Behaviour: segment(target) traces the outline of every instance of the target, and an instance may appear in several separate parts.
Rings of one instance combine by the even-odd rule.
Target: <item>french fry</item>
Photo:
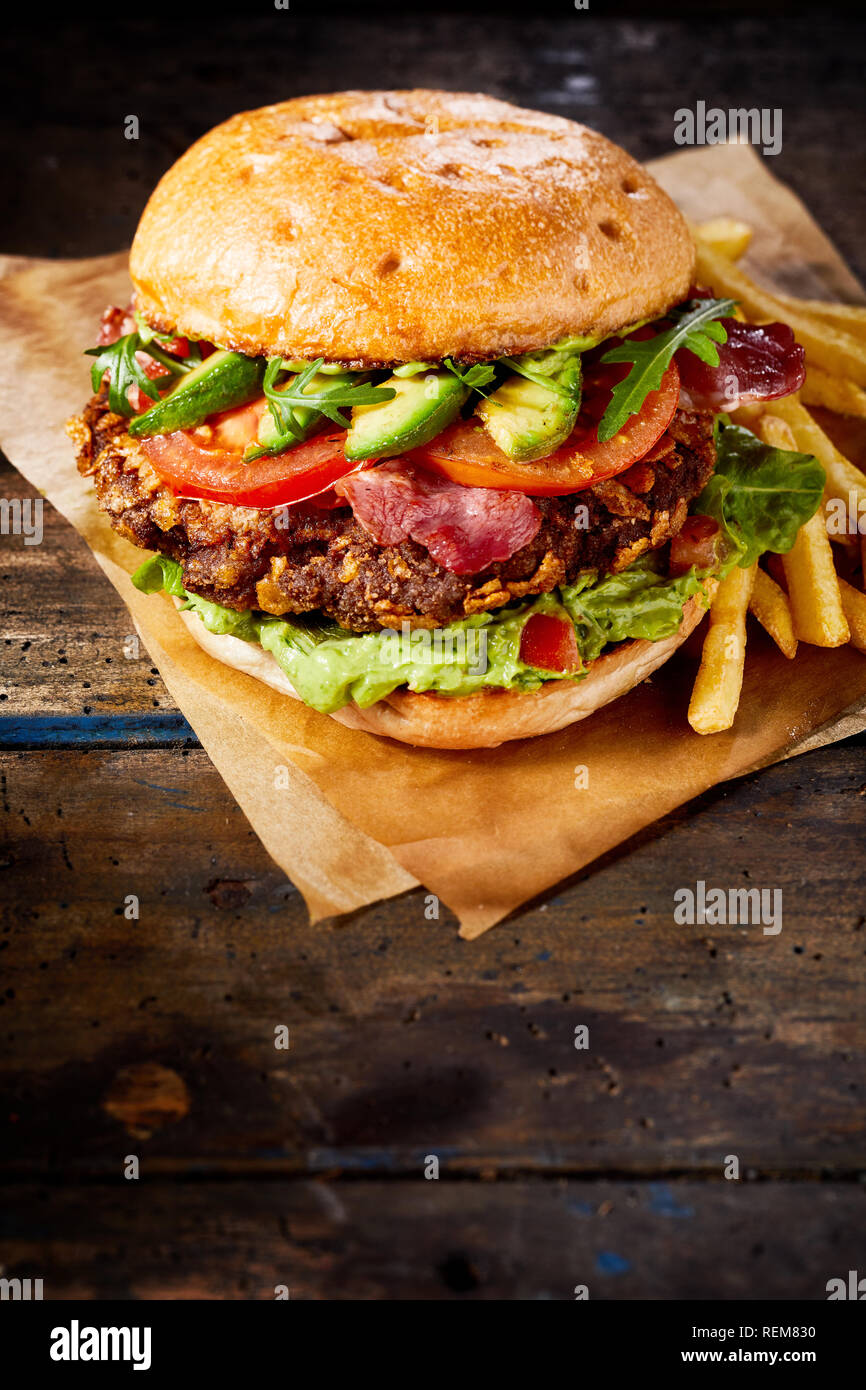
[[[804,299],[774,290],[774,296],[787,311],[801,314],[812,318],[818,322],[840,330],[866,341],[866,306],[857,306],[810,299]]]
[[[734,261],[738,260],[746,251],[751,241],[753,233],[751,226],[745,222],[729,217],[718,217],[702,223],[694,229],[696,236],[706,245],[723,255]]]
[[[843,610],[850,630],[850,644],[860,651],[866,653],[866,595],[841,578],[838,580]]]
[[[841,329],[797,308],[756,284],[738,266],[698,238],[696,242],[696,273],[698,281],[710,285],[717,294],[721,293],[737,300],[749,319],[757,322],[781,320],[789,324],[810,360],[833,375],[846,378],[866,388],[866,341],[863,336]]]
[[[852,528],[852,521],[856,524],[860,518],[852,517],[847,500],[831,498],[824,501],[822,508],[826,530],[831,542],[838,547],[843,547],[847,558],[846,563],[854,564],[860,538],[858,532]],[[840,559],[839,551],[836,560]]]
[[[789,423],[799,451],[813,454],[823,466],[827,474],[827,484],[825,490],[825,499],[840,498],[853,506],[854,510],[866,514],[866,476],[843,456],[795,395],[772,401],[772,413]]]
[[[860,538],[861,583],[861,587],[866,591],[866,532]]]
[[[797,452],[797,442],[790,425],[786,420],[768,410],[759,417],[755,425],[755,433],[767,444],[775,448],[786,451]]]
[[[758,422],[767,409],[764,402],[738,406],[731,413],[731,417],[734,423],[738,424],[754,432]]]
[[[801,527],[791,550],[782,559],[796,638],[821,647],[834,647],[846,644],[850,635],[844,612],[830,544],[821,508]]]
[[[840,414],[866,418],[866,391],[855,383],[843,378],[833,376],[822,368],[807,363],[805,383],[800,391],[801,400],[808,405],[818,405]]]
[[[773,639],[787,659],[793,659],[796,654],[798,644],[794,631],[791,609],[785,592],[763,569],[757,569],[748,608]]]
[[[709,626],[704,641],[701,661],[689,704],[688,719],[692,728],[701,735],[719,732],[732,726],[738,706],[742,685],[746,643],[746,616],[758,568],[756,563],[745,569],[736,566],[720,583],[710,609]]]

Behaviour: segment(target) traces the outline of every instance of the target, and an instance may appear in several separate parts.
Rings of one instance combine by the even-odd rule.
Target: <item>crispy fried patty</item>
[[[350,630],[362,632],[409,623],[434,627],[572,581],[584,570],[617,571],[679,532],[690,501],[704,487],[715,462],[711,416],[677,411],[657,460],[638,463],[617,477],[570,496],[533,498],[543,517],[535,539],[508,559],[475,576],[456,575],[436,564],[425,548],[410,540],[392,547],[378,545],[360,526],[349,509],[319,510],[311,506],[271,511],[177,498],[153,471],[137,443],[126,434],[127,420],[109,412],[103,395],[94,397],[70,431],[78,446],[78,470],[94,477],[99,502],[120,534],[142,548],[167,554],[181,564],[187,589],[230,608],[279,614],[321,610]]]

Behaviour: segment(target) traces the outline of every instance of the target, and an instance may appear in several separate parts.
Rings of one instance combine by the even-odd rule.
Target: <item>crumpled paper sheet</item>
[[[267,850],[303,893],[313,920],[350,911],[422,884],[459,916],[462,936],[471,938],[668,812],[726,778],[866,728],[866,660],[850,648],[824,651],[802,645],[795,661],[788,664],[762,632],[750,631],[743,696],[734,730],[702,740],[689,729],[685,715],[700,644],[693,640],[649,682],[581,724],[547,737],[469,753],[413,749],[349,729],[212,660],[192,640],[167,598],[139,594],[128,580],[142,553],[118,537],[96,507],[91,485],[78,476],[63,425],[90,394],[82,349],[93,341],[102,307],[128,298],[125,254],[74,263],[0,258],[0,444],[15,465],[78,530],[128,607],[155,665]],[[864,302],[862,290],[796,198],[773,179],[749,148],[717,146],[677,154],[650,167],[694,220],[724,213],[742,216],[758,229],[750,263],[755,273],[797,292]]]

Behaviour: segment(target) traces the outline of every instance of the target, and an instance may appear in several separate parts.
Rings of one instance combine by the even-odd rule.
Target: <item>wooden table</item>
[[[823,1298],[826,1280],[863,1265],[863,982],[866,930],[861,872],[866,792],[862,736],[713,790],[472,945],[456,941],[454,920],[426,921],[421,891],[311,929],[298,893],[269,860],[147,660],[129,655],[130,620],[79,538],[50,510],[41,547],[3,537],[5,635],[2,653],[3,920],[0,938],[3,1122],[0,1258],[7,1275],[44,1277],[46,1296],[270,1298],[281,1283],[297,1298],[569,1298],[584,1283],[593,1298]],[[3,249],[42,255],[94,255],[127,243],[149,186],[195,136],[231,111],[308,90],[381,84],[473,86],[596,124],[646,158],[672,147],[673,110],[696,102],[782,107],[785,145],[773,168],[795,186],[862,276],[865,214],[862,31],[827,12],[779,21],[727,13],[698,21],[570,12],[517,24],[498,15],[315,19],[316,6],[292,3],[291,11],[229,17],[194,32],[174,7],[169,31],[137,18],[94,23],[84,45],[77,20],[58,18],[49,48],[70,76],[51,72],[35,27],[3,61],[8,110],[29,110],[2,138],[13,194],[4,216]],[[674,888],[696,880],[784,890],[784,930],[774,938],[754,928],[682,928],[671,920]],[[4,464],[3,497],[33,495]],[[123,118],[139,114],[140,141],[124,141]],[[589,1027],[590,1050],[574,1049],[578,1026]],[[129,894],[141,900],[138,921],[124,915]],[[279,1026],[290,1029],[290,1049],[274,1047]],[[731,1154],[739,1161],[739,1181],[724,1177]]]

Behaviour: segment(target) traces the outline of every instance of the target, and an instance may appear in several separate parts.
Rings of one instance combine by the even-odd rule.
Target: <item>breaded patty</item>
[[[617,477],[570,496],[533,498],[543,521],[534,539],[510,558],[474,575],[456,575],[439,566],[423,547],[410,540],[393,547],[378,545],[361,527],[347,506],[325,511],[308,504],[271,511],[178,497],[154,472],[137,442],[126,433],[128,420],[109,412],[103,394],[93,398],[71,431],[78,447],[78,470],[94,479],[100,505],[121,535],[146,550],[164,553],[182,564],[186,589],[233,609],[259,609],[275,615],[320,610],[351,631],[365,632],[408,622],[416,626],[438,626],[530,594],[544,593],[590,569],[620,571],[645,551],[662,545],[682,527],[690,500],[699,493],[714,469],[713,416],[677,411],[654,461],[637,463]]]

